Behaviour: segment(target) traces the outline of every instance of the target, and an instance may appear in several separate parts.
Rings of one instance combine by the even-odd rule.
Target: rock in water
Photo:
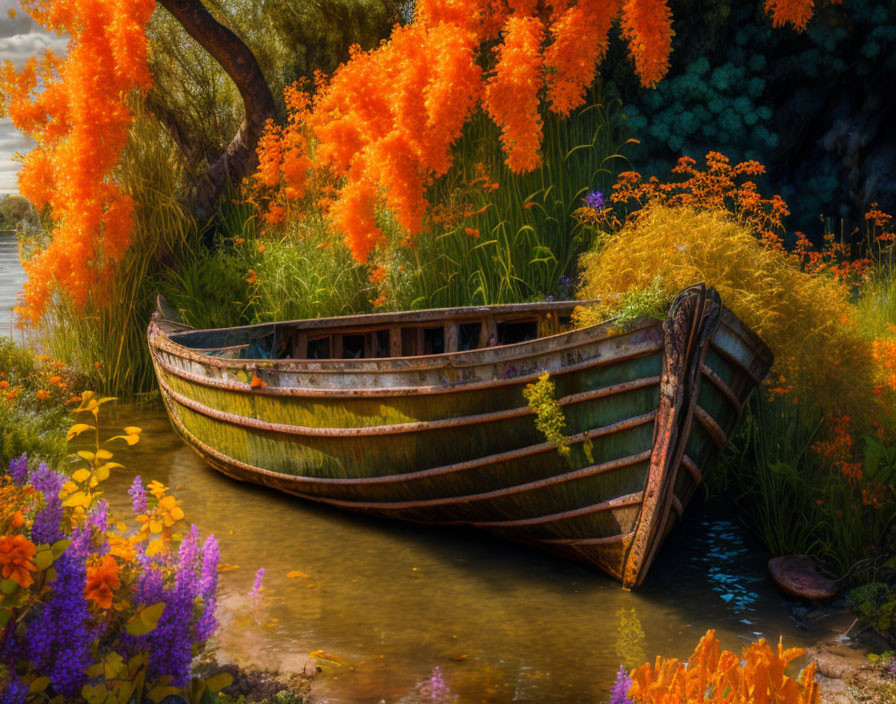
[[[808,556],[798,555],[772,558],[768,563],[768,569],[773,579],[782,591],[790,596],[817,602],[827,600],[835,596],[838,590],[836,583],[822,574],[814,560]]]

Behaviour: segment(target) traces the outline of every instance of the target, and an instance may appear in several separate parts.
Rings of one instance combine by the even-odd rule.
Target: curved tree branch
[[[205,223],[211,216],[217,202],[227,186],[239,184],[254,169],[257,159],[255,149],[267,121],[275,117],[275,102],[254,55],[245,43],[232,31],[215,20],[199,0],[159,0],[160,4],[183,26],[187,33],[215,59],[236,85],[244,104],[245,118],[239,129],[223,152],[210,163],[206,172],[194,186],[190,196],[190,208],[198,223]]]

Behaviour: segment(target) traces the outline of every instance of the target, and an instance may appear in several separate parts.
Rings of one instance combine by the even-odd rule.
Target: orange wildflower
[[[320,243],[314,247],[319,250],[329,246],[329,242],[325,241]]]
[[[120,586],[119,571],[117,562],[110,554],[102,556],[98,561],[87,565],[84,593],[85,598],[90,600],[103,609],[110,609],[114,593]]]
[[[248,277],[244,280],[250,284],[254,284],[257,280],[257,274],[254,270],[250,269],[248,272]]]
[[[41,389],[36,392],[36,395],[38,399],[43,400],[47,398],[48,394],[47,390]]]
[[[0,389],[6,390],[5,389],[9,388],[9,384],[7,380],[3,380],[1,381],[0,382]]]
[[[465,230],[465,234],[477,240],[480,236],[480,232],[479,229],[467,227]]]
[[[371,303],[374,307],[378,307],[382,305],[387,299],[386,295],[382,295],[377,298],[377,299],[369,301],[371,302]]]
[[[381,283],[386,280],[387,272],[386,268],[382,266],[378,266],[372,270],[369,275],[369,280],[373,283]]]
[[[264,387],[268,385],[253,372],[252,380],[251,378],[250,384],[251,388],[255,388]]]
[[[49,383],[57,384],[61,382],[62,378],[59,376],[54,376],[49,379]]]
[[[13,515],[10,524],[10,528],[19,528],[25,524],[25,519],[23,514],[21,510],[17,510]]]
[[[35,583],[31,574],[38,569],[33,561],[37,548],[28,538],[21,534],[7,535],[0,537],[0,574],[5,579],[11,579],[24,589]]]

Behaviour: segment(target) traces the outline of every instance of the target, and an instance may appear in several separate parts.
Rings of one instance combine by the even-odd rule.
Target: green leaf
[[[41,693],[49,686],[50,680],[48,676],[42,676],[33,680],[29,686],[29,693],[34,694]]]
[[[17,583],[11,579],[5,579],[0,582],[0,593],[8,596],[15,592],[19,587]]]
[[[126,625],[126,629],[129,634],[135,636],[140,636],[145,635],[154,630],[165,608],[165,604],[160,602],[144,608],[134,615]]]
[[[89,667],[85,670],[85,674],[90,678],[98,677],[102,675],[104,671],[104,663],[95,663]]]
[[[119,704],[127,704],[130,700],[135,688],[135,683],[131,682],[123,682],[119,688],[118,697]]]
[[[231,685],[233,682],[233,678],[231,674],[226,672],[221,672],[205,681],[205,683],[209,691],[215,693],[226,687]]]
[[[0,629],[4,628],[8,622],[12,615],[11,610],[4,608],[0,608]]]
[[[62,555],[65,551],[71,544],[72,540],[67,538],[55,542],[51,547],[52,553],[55,559]]]
[[[181,692],[178,688],[162,684],[154,687],[146,694],[153,702],[159,702],[166,697],[170,695],[176,695]]]
[[[106,699],[107,690],[105,686],[101,685],[85,685],[82,687],[81,694],[82,698],[88,702],[88,704],[103,704]]]
[[[37,552],[34,558],[34,562],[38,570],[44,571],[51,566],[55,560],[51,549],[46,549]]]

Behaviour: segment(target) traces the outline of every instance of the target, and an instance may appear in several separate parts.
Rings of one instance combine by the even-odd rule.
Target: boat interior
[[[201,353],[229,359],[293,359],[297,360],[366,359],[424,356],[515,344],[563,332],[571,328],[571,315],[574,308],[583,303],[578,301],[536,303],[376,314],[286,322],[213,330],[186,330],[168,333],[172,341]]]

